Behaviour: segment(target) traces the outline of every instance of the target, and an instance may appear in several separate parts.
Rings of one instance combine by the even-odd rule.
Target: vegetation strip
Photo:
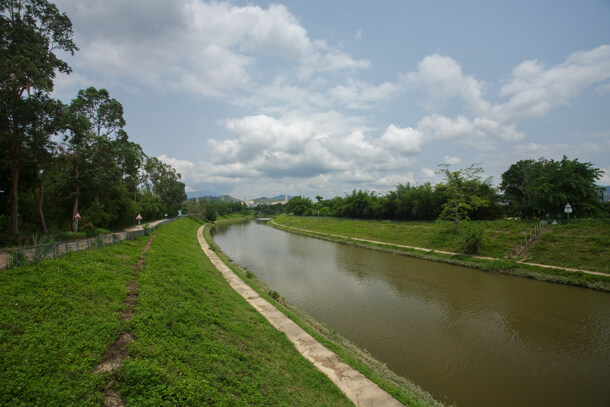
[[[103,405],[107,385],[111,379],[110,374],[105,372],[93,373],[108,348],[125,330],[126,322],[121,320],[120,315],[127,294],[125,288],[134,277],[134,270],[148,239],[142,238],[95,250],[72,253],[54,260],[45,260],[37,264],[24,266],[0,272],[0,405],[79,406],[98,406]]]
[[[456,256],[465,255],[461,253],[430,249],[426,248],[404,245],[379,241],[372,240],[340,235],[321,232],[277,224],[272,219],[271,223],[279,228],[295,230],[301,232],[313,235],[319,235],[342,239],[347,239],[362,242],[383,245],[393,247],[405,248],[430,253],[434,252],[435,253]],[[578,272],[593,275],[604,276],[608,277],[607,273],[557,266],[540,264],[515,260],[516,263],[530,266],[562,270],[572,272]],[[495,258],[486,256],[472,255],[467,255],[475,259],[490,260],[498,260]]]
[[[105,397],[105,406],[125,406],[125,403],[116,387],[117,371],[123,361],[127,356],[127,346],[131,343],[135,341],[135,336],[130,331],[123,331],[115,341],[108,349],[102,358],[100,364],[94,369],[94,373],[98,373],[103,372],[111,374],[111,379],[106,388]],[[128,294],[123,304],[124,308],[121,314],[123,321],[130,321],[133,315],[138,288],[137,279],[138,275],[143,269],[145,255],[150,248],[156,235],[152,235],[144,248],[140,257],[134,269],[135,273],[134,278],[126,287]]]
[[[402,406],[400,403],[359,372],[344,363],[339,361],[337,355],[323,346],[296,324],[263,298],[245,283],[227,266],[219,258],[208,246],[203,237],[204,225],[199,228],[197,235],[201,247],[204,252],[233,288],[244,298],[275,327],[286,335],[290,341],[294,344],[298,351],[318,369],[329,377],[354,404],[359,405],[392,406]]]

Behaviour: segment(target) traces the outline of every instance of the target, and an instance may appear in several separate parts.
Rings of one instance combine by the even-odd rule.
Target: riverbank
[[[61,258],[5,271],[0,274],[0,405],[64,405],[101,406],[111,386],[127,405],[293,405],[352,405],[335,385],[300,355],[282,333],[276,330],[230,287],[201,250],[195,234],[200,224],[189,219],[182,219],[159,228],[148,252],[143,253],[150,236],[92,251],[71,253]],[[109,348],[126,332],[134,341],[123,346],[124,360],[113,373],[98,368]],[[137,285],[137,298],[128,299],[133,285]],[[134,313],[126,319],[125,312]],[[136,305],[125,305],[133,300]]]
[[[514,244],[527,232],[527,225],[510,222],[482,222],[477,225],[482,228],[493,228],[493,232],[485,231],[489,236],[482,249],[482,256],[474,256],[459,253],[462,243],[459,236],[452,233],[448,225],[429,223],[404,223],[287,216],[280,216],[269,223],[274,227],[288,231],[322,239],[430,260],[465,266],[481,270],[594,289],[610,292],[610,251],[605,244],[606,230],[610,231],[610,226],[604,224],[594,229],[590,241],[564,239],[561,234],[574,234],[574,226],[556,229],[562,233],[543,235],[529,250],[535,254],[529,259],[553,259],[553,252],[565,264],[571,265],[575,261],[568,256],[577,257],[579,264],[585,264],[594,270],[580,270],[555,264],[537,264],[517,258],[508,257]]]
[[[378,361],[367,352],[358,347],[331,329],[317,321],[303,311],[288,302],[276,292],[270,289],[252,273],[235,262],[222,251],[213,241],[210,235],[210,228],[206,228],[204,234],[206,241],[213,246],[213,250],[224,262],[229,268],[262,297],[273,304],[280,311],[327,348],[339,356],[339,360],[351,366],[371,380],[388,393],[405,405],[412,406],[443,406],[443,404],[437,401],[428,393],[405,378],[394,373],[383,363]]]

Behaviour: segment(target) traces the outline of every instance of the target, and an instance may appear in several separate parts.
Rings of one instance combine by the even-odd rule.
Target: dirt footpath
[[[297,350],[319,370],[330,378],[349,399],[357,406],[401,406],[403,405],[378,386],[356,370],[344,363],[339,361],[337,355],[323,346],[296,324],[259,295],[236,275],[218,257],[208,246],[202,235],[204,225],[196,232],[201,247],[204,252],[233,288],[244,298],[277,329],[285,334],[295,346]]]

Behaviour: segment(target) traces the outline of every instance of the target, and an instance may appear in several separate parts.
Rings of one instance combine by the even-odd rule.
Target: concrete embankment
[[[203,237],[204,225],[198,231],[198,240],[204,252],[233,288],[273,325],[277,329],[285,334],[301,354],[319,370],[328,376],[356,406],[401,406],[403,405],[359,372],[348,365],[338,360],[337,355],[329,350],[318,342],[300,327],[273,306],[240,279],[208,246]]]

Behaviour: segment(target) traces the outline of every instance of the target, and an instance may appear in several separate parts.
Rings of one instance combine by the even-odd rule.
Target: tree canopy
[[[10,192],[0,194],[0,228],[5,229],[7,223],[13,241],[21,235],[20,224],[25,226],[26,232],[47,231],[47,224],[56,229],[75,224],[74,216],[78,211],[83,218],[81,223],[96,227],[111,228],[133,224],[137,212],[144,212],[152,219],[166,214],[174,216],[186,198],[181,177],[174,169],[156,159],[147,157],[140,145],[131,141],[124,129],[125,123],[123,108],[120,102],[110,97],[108,91],[91,87],[79,91],[69,106],[51,98],[55,76],[58,72],[70,74],[71,68],[55,52],[60,51],[73,54],[78,49],[73,40],[72,24],[67,15],[60,12],[54,4],[46,0],[0,0],[0,190]]]
[[[600,199],[600,190],[596,183],[602,174],[601,170],[594,167],[592,163],[580,163],[578,159],[570,160],[565,155],[560,161],[550,160],[543,158],[536,160],[521,160],[511,166],[502,176],[501,188],[508,205],[507,210],[514,215],[526,218],[558,218],[562,216],[566,204],[570,203],[575,213],[582,217],[600,214],[601,210]]]

